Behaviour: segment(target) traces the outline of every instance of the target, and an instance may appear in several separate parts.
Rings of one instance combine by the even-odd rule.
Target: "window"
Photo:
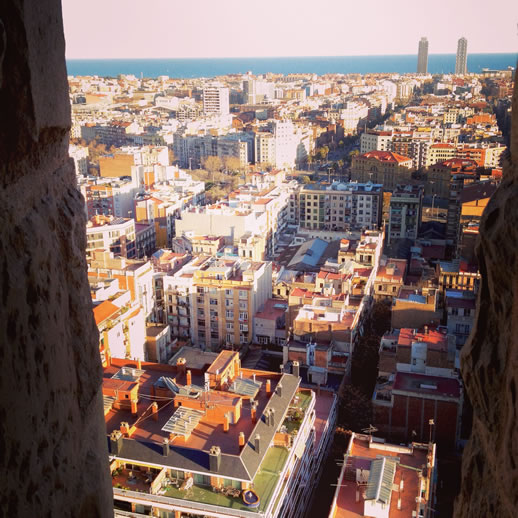
[[[232,297],[233,295],[233,290],[231,289],[226,289],[225,292],[225,296],[228,297]]]
[[[218,302],[217,299],[212,299],[211,297],[210,301],[210,305],[217,305]]]
[[[248,320],[248,313],[246,312],[240,312],[239,315],[239,320]]]
[[[226,329],[229,331],[233,331],[234,327],[233,323],[231,322],[227,322],[226,325]]]
[[[226,318],[228,319],[232,319],[234,318],[234,314],[233,310],[227,310],[226,313]]]
[[[248,305],[247,302],[244,302],[240,301],[239,304],[239,309],[242,310],[246,310],[248,309]]]
[[[246,290],[239,290],[239,298],[242,299],[248,299],[248,291]]]

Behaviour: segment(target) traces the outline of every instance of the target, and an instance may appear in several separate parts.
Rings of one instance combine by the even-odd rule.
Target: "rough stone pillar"
[[[485,211],[482,220],[477,253],[482,279],[474,332],[462,351],[461,366],[466,389],[473,404],[474,414],[472,436],[465,450],[463,458],[461,491],[456,503],[455,514],[457,518],[485,516],[515,517],[518,507],[518,247],[518,84],[515,82],[510,157],[504,167],[504,178]]]
[[[68,156],[70,113],[64,54],[65,45],[60,0],[0,0],[0,366],[0,515],[40,517],[69,516],[93,517],[113,515],[111,490],[100,386],[101,374],[97,333],[91,309],[85,262],[85,222],[80,195],[76,189],[73,162]]]

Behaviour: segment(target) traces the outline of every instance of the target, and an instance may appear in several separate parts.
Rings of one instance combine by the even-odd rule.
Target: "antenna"
[[[378,431],[378,428],[374,427],[371,423],[368,427],[361,430],[363,433],[367,433],[370,438],[374,432]]]

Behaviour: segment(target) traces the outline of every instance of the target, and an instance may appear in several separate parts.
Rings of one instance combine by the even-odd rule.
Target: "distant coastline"
[[[408,73],[416,73],[417,55],[410,55],[306,57],[220,58],[182,58],[158,59],[67,59],[68,74],[76,76],[87,75],[94,75],[106,77],[115,77],[121,74],[131,74],[146,77],[156,77],[163,75],[175,78],[213,77],[228,74],[243,74],[250,70],[255,74],[265,74],[269,72],[279,74],[313,73],[319,75],[329,74]],[[516,67],[518,53],[495,53],[493,54],[468,54],[468,72],[481,72],[483,68],[503,70],[510,66]],[[430,54],[428,64],[428,71],[433,74],[452,73],[455,67],[455,54]]]

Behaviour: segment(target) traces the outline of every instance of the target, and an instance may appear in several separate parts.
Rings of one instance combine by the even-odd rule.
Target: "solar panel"
[[[242,378],[236,378],[229,387],[229,391],[237,394],[245,396],[249,396],[255,398],[261,387],[262,383],[260,382]]]
[[[390,500],[396,468],[396,462],[383,457],[372,461],[369,476],[365,499],[368,500],[373,500],[388,504]]]
[[[188,437],[198,424],[204,413],[196,410],[183,407],[178,407],[174,414],[169,419],[161,430],[179,436]]]

